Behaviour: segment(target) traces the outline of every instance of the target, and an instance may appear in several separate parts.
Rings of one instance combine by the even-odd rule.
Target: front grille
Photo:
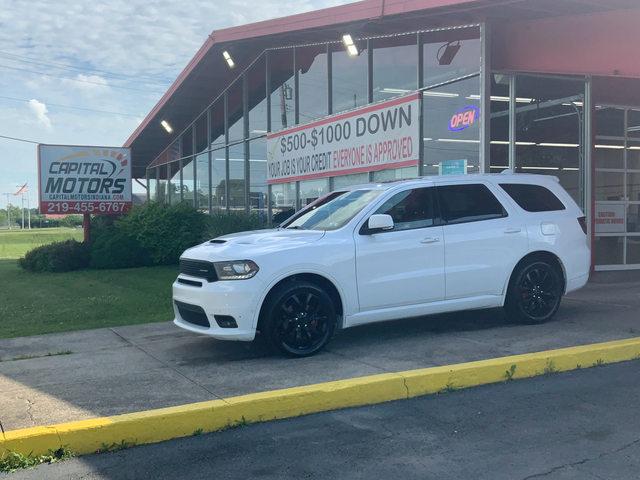
[[[194,260],[180,259],[180,273],[182,274],[206,279],[209,282],[216,282],[218,279],[213,264],[209,262]]]
[[[176,306],[179,314],[182,319],[187,322],[195,325],[204,327],[209,328],[210,324],[206,314],[202,308],[198,306],[184,303],[183,302],[175,301]]]

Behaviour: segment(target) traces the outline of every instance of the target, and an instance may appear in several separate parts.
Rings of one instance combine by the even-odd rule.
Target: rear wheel
[[[308,282],[292,282],[283,285],[274,292],[267,301],[261,321],[261,332],[271,347],[280,352],[293,357],[303,357],[312,355],[324,348],[331,338],[334,332],[336,321],[336,312],[332,300],[324,290],[316,285]]]
[[[530,324],[540,324],[549,321],[555,314],[559,308],[562,294],[562,285],[561,278],[556,268],[543,261],[537,261],[519,268],[514,274],[510,283],[505,302],[505,310],[512,319],[521,323]]]

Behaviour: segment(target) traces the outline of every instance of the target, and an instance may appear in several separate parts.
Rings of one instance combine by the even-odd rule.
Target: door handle
[[[521,232],[521,229],[519,228],[509,228],[503,231],[505,232],[503,233],[508,234],[512,234]]]
[[[428,237],[421,240],[421,243],[426,244],[435,243],[439,241],[439,238],[435,237]]]

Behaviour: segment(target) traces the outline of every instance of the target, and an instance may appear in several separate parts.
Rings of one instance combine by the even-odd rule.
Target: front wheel
[[[324,348],[331,338],[334,332],[336,321],[336,313],[334,305],[328,294],[322,289],[316,285],[308,282],[292,282],[281,286],[270,296],[264,309],[261,321],[261,332],[273,349],[293,357],[304,357],[312,355]]]
[[[505,310],[512,319],[521,323],[530,324],[540,324],[549,321],[555,314],[559,308],[562,294],[562,282],[557,270],[547,263],[542,261],[538,261],[522,267],[515,271],[507,292],[505,303]]]

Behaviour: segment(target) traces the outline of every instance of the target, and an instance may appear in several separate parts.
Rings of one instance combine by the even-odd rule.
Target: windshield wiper
[[[290,227],[286,227],[286,229],[297,229],[304,230],[308,229],[308,227],[298,226],[288,226]]]

